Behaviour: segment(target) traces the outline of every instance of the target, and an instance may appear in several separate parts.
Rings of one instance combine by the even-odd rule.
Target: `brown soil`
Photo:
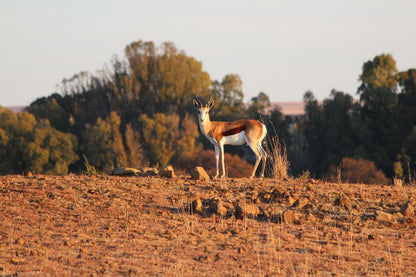
[[[390,276],[413,275],[416,271],[416,221],[413,209],[416,199],[416,188],[370,185],[353,185],[294,180],[287,181],[236,179],[203,182],[180,178],[172,179],[136,177],[84,176],[0,176],[0,276],[13,275],[17,276],[120,275],[210,275],[266,275],[270,276],[295,275],[329,276],[334,275],[383,275]]]

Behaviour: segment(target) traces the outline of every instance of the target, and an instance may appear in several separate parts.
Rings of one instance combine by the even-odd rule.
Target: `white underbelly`
[[[246,139],[245,138],[245,132],[243,131],[237,134],[223,137],[223,139],[222,139],[224,144],[233,145],[243,145],[247,143]]]

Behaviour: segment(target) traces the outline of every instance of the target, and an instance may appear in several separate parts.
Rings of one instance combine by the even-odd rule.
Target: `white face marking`
[[[204,107],[199,109],[198,110],[198,117],[201,122],[204,122],[209,116],[209,109]]]

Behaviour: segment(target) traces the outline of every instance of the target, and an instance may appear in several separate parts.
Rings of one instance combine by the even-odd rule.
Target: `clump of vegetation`
[[[288,175],[288,169],[290,164],[287,157],[287,152],[286,145],[280,142],[279,137],[276,135],[268,139],[268,151],[270,158],[270,173],[271,177],[282,180],[287,179]]]
[[[90,176],[95,175],[97,175],[97,171],[95,167],[89,163],[89,162],[85,155],[82,155],[84,160],[84,164],[85,170],[84,169],[83,174]]]
[[[76,143],[76,138],[71,134],[61,132],[51,126],[49,120],[45,119],[37,119],[31,114],[27,112],[15,113],[7,109],[0,107],[0,174],[20,174],[25,172],[63,175],[67,173],[67,169],[69,164],[75,161],[77,157],[75,153]]]
[[[331,166],[328,174],[331,181],[338,182],[353,183],[376,184],[387,184],[387,179],[381,170],[377,169],[377,168],[373,162],[363,159],[356,159],[347,157],[342,159],[340,167]]]

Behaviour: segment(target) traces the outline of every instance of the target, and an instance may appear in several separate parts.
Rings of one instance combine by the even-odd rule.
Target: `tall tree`
[[[403,142],[398,157],[399,166],[402,170],[405,176],[406,177],[413,176],[416,169],[416,152],[414,147],[416,140],[416,69],[410,69],[406,71],[399,73],[399,83],[401,88],[401,92],[398,96],[398,105],[397,109],[398,119],[397,123],[399,127],[397,135],[400,136]]]
[[[0,173],[5,174],[19,174],[30,171],[33,173],[58,174],[64,174],[68,172],[68,165],[76,159],[75,151],[76,145],[75,137],[70,134],[61,132],[51,127],[49,121],[45,120],[41,120],[37,121],[35,117],[27,112],[23,112],[16,114],[6,109],[0,108]]]
[[[250,118],[254,118],[259,119],[264,116],[269,112],[268,109],[269,109],[271,105],[270,100],[267,94],[263,92],[258,92],[260,93],[256,96],[251,98],[251,102],[247,109],[247,114]]]
[[[215,98],[216,107],[212,111],[213,118],[216,120],[223,120],[230,121],[241,118],[245,111],[243,100],[244,95],[242,89],[242,80],[238,75],[234,74],[228,74],[223,78],[221,82],[213,81],[211,86],[211,90],[214,100]]]
[[[323,126],[325,135],[322,138],[325,143],[325,151],[327,152],[325,169],[327,170],[330,165],[339,165],[343,157],[355,157],[357,149],[360,143],[357,127],[359,108],[358,104],[354,102],[353,97],[340,91],[332,90],[329,98],[325,100],[322,105],[323,107]]]
[[[146,149],[149,160],[153,165],[160,164],[158,165],[164,166],[168,164],[175,153],[179,136],[179,115],[166,115],[162,113],[156,113],[153,118],[151,118],[144,114],[139,117],[139,123],[142,127],[142,140],[147,147]]]
[[[103,170],[108,166],[127,166],[127,157],[123,143],[122,137],[120,131],[120,118],[116,112],[112,112],[104,121],[100,117],[94,125],[87,123],[83,135],[81,150],[85,155],[91,164],[95,166],[99,170]]]
[[[140,143],[140,139],[139,132],[134,130],[131,123],[130,123],[126,125],[125,136],[125,142],[128,160],[128,165],[130,166],[137,167],[146,163],[144,153],[144,151],[141,144]]]
[[[396,91],[397,81],[398,78],[397,73],[396,62],[390,54],[383,54],[377,56],[372,60],[366,62],[363,66],[363,71],[360,77],[361,84],[358,90],[360,97],[362,121],[367,132],[362,134],[366,136],[362,138],[367,157],[371,160],[389,176],[393,175],[393,163],[397,158],[397,154],[400,148],[400,143],[397,139],[396,132],[398,131],[396,122],[398,121],[396,110],[398,99]]]

